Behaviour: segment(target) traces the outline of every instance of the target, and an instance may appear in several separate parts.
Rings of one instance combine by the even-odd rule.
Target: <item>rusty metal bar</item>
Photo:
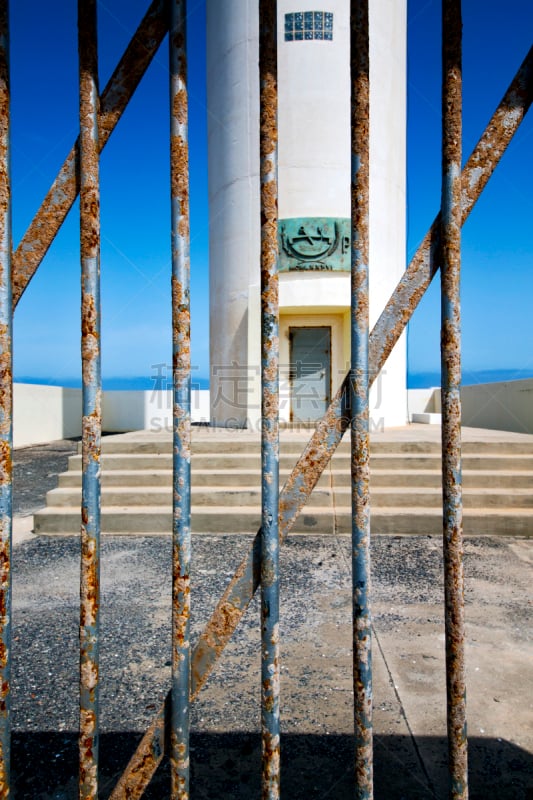
[[[82,434],[81,569],[80,602],[80,678],[79,797],[94,800],[98,797],[99,662],[100,502],[101,398],[100,309],[100,221],[98,119],[98,76],[96,0],[78,0],[78,29],[80,96],[80,236],[82,283],[81,299],[82,355],[82,401],[83,405]]]
[[[172,600],[172,685],[170,750],[171,796],[172,800],[188,800],[189,794],[190,665],[190,571],[191,549],[191,450],[190,381],[191,373],[190,350],[190,276],[188,126],[187,58],[186,41],[186,0],[171,0],[169,43],[171,127],[172,289],[173,405],[173,577]]]
[[[351,363],[350,368],[351,454],[352,551],[353,672],[355,749],[355,797],[359,800],[370,800],[373,796],[372,687],[372,641],[370,595],[370,513],[369,490],[370,467],[368,357],[369,335],[369,24],[368,0],[351,0],[350,9],[351,43],[351,206],[352,228],[351,251]]]
[[[10,793],[11,719],[11,564],[12,542],[12,466],[13,432],[12,333],[11,261],[11,191],[10,168],[10,101],[8,0],[0,0],[0,7],[0,798],[8,798]]]
[[[462,171],[462,224],[466,220],[533,101],[533,48],[531,48]],[[369,386],[373,383],[440,266],[440,213],[419,246],[407,269],[370,334],[369,351]],[[248,553],[242,560],[193,650],[191,665],[192,674],[191,703],[196,698],[246,610],[260,582],[260,538],[258,533]],[[280,494],[280,541],[286,537],[323,471],[329,462],[349,424],[350,412],[348,404],[349,378],[348,374],[298,460]],[[163,703],[144,735],[109,800],[138,800],[155,772],[163,753],[165,707]]]
[[[13,255],[13,303],[15,307],[48,250],[74,202],[80,189],[79,178],[79,140],[77,140],[68,155],[55,180]],[[98,119],[100,153],[108,141],[147,68],[151,62],[168,29],[168,14],[169,0],[153,0],[147,12],[122,57],[101,96]]]
[[[279,330],[278,228],[277,219],[278,214],[277,87],[277,0],[260,0],[259,9],[260,142],[261,208],[261,366],[262,401],[261,444],[262,482],[261,551],[261,662],[262,792],[263,800],[276,800],[280,794],[280,673],[279,650]]]
[[[461,445],[461,402],[460,398],[461,370],[460,295],[461,239],[462,73],[462,35],[461,0],[443,0],[443,19],[442,161],[441,230],[441,368],[443,535],[445,590],[445,626],[448,752],[450,787],[449,797],[455,800],[466,800],[468,796],[467,756],[464,601],[463,536]]]

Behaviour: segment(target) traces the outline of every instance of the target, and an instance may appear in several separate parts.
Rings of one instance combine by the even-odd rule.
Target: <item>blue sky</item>
[[[108,144],[101,159],[103,352],[103,377],[151,375],[170,360],[168,118],[168,59],[166,39]],[[533,116],[530,112],[463,230],[463,354],[465,374],[488,369],[533,369],[530,309],[533,292],[533,158]],[[17,246],[77,135],[78,114],[76,4],[73,0],[19,0],[11,3],[13,243]],[[79,224],[77,203],[16,310],[14,347],[15,375],[59,380],[79,374]],[[408,32],[408,260],[438,211],[440,191],[440,1],[410,0]],[[464,0],[464,159],[468,156],[532,42],[533,6],[530,0]],[[197,376],[208,376],[208,242],[204,38],[205,12],[203,1],[189,2],[190,146],[191,168],[192,356]],[[106,82],[148,6],[149,0],[107,0],[98,3],[101,89]],[[439,307],[437,280],[417,310],[409,330],[409,369],[411,373],[439,369]]]
[[[530,110],[462,230],[462,289],[463,373],[465,383],[473,379],[472,372],[490,369],[524,369],[533,374],[533,336],[530,318],[531,299],[533,295],[533,158],[533,115]],[[408,259],[412,255],[434,216],[439,203],[440,181],[440,2],[410,1],[409,6],[408,113]],[[511,0],[503,4],[494,1],[463,0],[463,162],[467,159],[520,64],[533,43],[533,4],[528,0]],[[409,367],[411,372],[439,370],[439,282],[436,278],[414,315],[409,331]]]

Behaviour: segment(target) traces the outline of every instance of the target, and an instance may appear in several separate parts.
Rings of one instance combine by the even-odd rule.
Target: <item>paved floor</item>
[[[441,548],[438,537],[382,537],[373,539],[375,781],[377,798],[447,798]],[[352,745],[350,626],[351,603],[349,538],[338,536],[290,536],[282,549],[282,796],[291,800],[351,797]],[[533,796],[533,639],[531,573],[533,553],[531,540],[487,537],[467,540],[465,565],[466,579],[468,701],[471,799],[531,800]],[[14,798],[70,799],[76,797],[77,660],[79,543],[75,537],[36,537],[29,533],[14,548],[13,637]],[[167,691],[169,680],[170,541],[164,537],[108,537],[104,539],[102,557],[102,795],[106,797]],[[259,613],[256,598],[193,709],[192,764],[194,798],[248,798],[259,797]],[[226,583],[251,543],[250,536],[197,536],[193,542],[193,635],[201,631]],[[39,475],[51,476],[50,458],[62,459],[72,443],[47,454],[25,452],[27,477],[40,499]],[[162,768],[145,797],[168,798],[168,777]],[[30,509],[34,501],[28,496],[18,509]]]

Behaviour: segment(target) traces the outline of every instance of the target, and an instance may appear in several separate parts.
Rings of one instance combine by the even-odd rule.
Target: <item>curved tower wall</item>
[[[245,0],[207,0],[207,77],[208,133],[210,303],[210,356],[211,422],[216,425],[245,426],[248,415],[248,391],[257,375],[258,360],[248,371],[248,310],[250,299],[250,286],[259,284],[260,231],[259,218],[259,136],[258,3]]]
[[[349,2],[328,2],[311,3],[300,0],[278,0],[279,146],[279,219],[317,217],[350,218],[350,147]],[[326,13],[332,13],[332,40],[312,39],[300,41],[285,41],[285,14],[303,11],[318,5]]]
[[[406,0],[370,0],[370,216],[369,220],[370,274],[370,326],[376,322],[406,268],[406,67],[407,15]],[[408,420],[406,338],[403,334],[386,363],[371,393],[370,404],[371,418],[377,425],[382,418],[386,427],[404,425]]]
[[[350,348],[350,278],[349,274],[350,154],[349,2],[323,0],[318,17],[305,13],[310,5],[299,0],[278,0],[280,297],[280,417],[294,423],[314,414],[324,391],[331,396],[347,370]],[[257,4],[236,0],[222,4],[214,0],[208,0],[208,75],[211,309],[211,412],[214,425],[256,425],[260,414],[259,240]],[[373,325],[405,268],[405,174],[406,8],[404,0],[370,0],[371,115],[370,168],[370,316]],[[371,424],[376,428],[406,423],[406,346],[402,340],[393,351],[371,396]],[[322,345],[321,332],[327,332],[329,352],[315,374],[317,379],[329,370],[329,387],[296,379],[302,354],[298,337],[318,331],[316,350]],[[296,40],[296,28],[304,18],[309,28]],[[325,34],[326,13],[331,24],[329,38]],[[302,373],[312,371],[314,365],[302,364]]]

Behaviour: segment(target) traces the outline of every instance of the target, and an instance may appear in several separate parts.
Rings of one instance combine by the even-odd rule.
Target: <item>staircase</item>
[[[440,534],[442,530],[440,452],[438,433],[433,426],[413,426],[388,434],[377,434],[371,445],[371,527],[373,533],[396,534]],[[463,480],[464,532],[471,535],[490,534],[533,535],[533,437],[501,433],[498,439],[489,431],[463,437]],[[172,532],[172,470],[170,434],[140,432],[104,437],[102,445],[102,532],[112,534],[159,534]],[[194,429],[192,453],[192,533],[255,533],[260,524],[260,444],[258,436],[249,432]],[[292,529],[292,533],[351,533],[349,439],[342,442]],[[70,456],[68,471],[59,476],[59,487],[47,493],[47,506],[34,516],[34,531],[39,534],[78,534],[80,527],[81,455]],[[310,434],[285,432],[281,438],[280,485],[285,483]]]

